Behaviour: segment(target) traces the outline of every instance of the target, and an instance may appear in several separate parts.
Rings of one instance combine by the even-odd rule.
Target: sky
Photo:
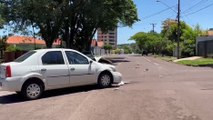
[[[135,42],[129,40],[130,37],[139,32],[148,32],[153,29],[151,24],[154,23],[156,27],[155,26],[155,31],[159,33],[161,30],[161,25],[163,21],[169,18],[172,19],[176,19],[177,15],[177,6],[178,0],[158,0],[159,2],[156,0],[133,0],[136,5],[138,12],[138,16],[140,20],[140,21],[136,23],[131,27],[119,27],[118,30],[118,44],[125,44]],[[210,28],[213,28],[213,12],[212,14],[213,8],[213,0],[180,0],[181,10],[181,20],[185,21],[188,24],[192,27],[198,24],[200,25],[202,29],[206,30]],[[5,30],[0,30],[0,35],[4,34],[8,34],[7,31],[9,30],[6,30],[6,33],[2,32],[5,31]]]
[[[133,0],[137,7],[138,12],[138,16],[140,20],[140,21],[136,23],[131,27],[119,27],[118,30],[118,44],[121,44],[132,43],[133,41],[128,40],[130,37],[139,32],[148,32],[153,29],[152,28],[152,23],[156,24],[155,31],[160,33],[162,25],[161,27],[161,25],[163,21],[169,18],[172,19],[176,19],[177,15],[178,7],[178,0],[158,0],[161,2],[157,2],[157,0]],[[206,30],[210,28],[213,28],[213,0],[180,0],[181,11],[181,15],[180,19],[185,22],[192,27],[193,27],[198,24],[200,25],[202,29]]]

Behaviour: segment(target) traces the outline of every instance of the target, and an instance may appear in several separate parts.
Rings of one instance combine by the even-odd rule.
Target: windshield
[[[23,62],[24,61],[35,53],[37,52],[35,51],[30,51],[26,53],[21,56],[15,60],[13,61],[16,62]]]

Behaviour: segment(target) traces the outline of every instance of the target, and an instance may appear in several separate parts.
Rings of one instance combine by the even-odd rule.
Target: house
[[[46,48],[46,45],[44,40],[40,39],[36,39],[32,37],[20,36],[11,36],[10,38],[9,36],[6,42],[9,45],[13,45],[19,47],[24,50],[31,50],[35,48]],[[61,45],[61,40],[57,39],[59,40],[57,40],[53,43],[53,47],[57,47]]]
[[[205,36],[197,37],[196,42],[196,53],[198,56],[209,57],[213,57],[213,46],[212,48],[213,44],[213,29],[211,29],[207,32],[209,33]]]

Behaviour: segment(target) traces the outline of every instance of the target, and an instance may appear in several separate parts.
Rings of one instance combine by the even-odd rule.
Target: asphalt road
[[[213,120],[213,77],[213,69],[208,67],[204,68],[200,68],[188,67],[167,62],[150,57],[132,56],[127,56],[125,60],[122,60],[116,63],[118,70],[123,74],[123,78],[126,83],[124,86],[105,89],[98,89],[94,86],[81,87],[57,90],[46,92],[43,98],[35,101],[23,101],[20,97],[13,93],[5,92],[0,92],[0,120]]]

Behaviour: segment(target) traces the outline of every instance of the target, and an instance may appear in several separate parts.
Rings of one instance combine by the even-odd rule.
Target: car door
[[[88,58],[84,56],[77,52],[73,51],[65,51],[65,53],[67,57],[69,63],[70,77],[70,82],[71,86],[82,85],[90,84],[92,83],[96,83],[97,80],[95,78],[95,67],[92,62],[90,62]]]
[[[68,67],[65,63],[63,55],[61,51],[48,51],[50,52],[46,52],[41,58],[42,64],[40,68],[43,76],[46,80],[48,86],[58,86],[60,87],[65,86],[69,86],[69,72]]]

